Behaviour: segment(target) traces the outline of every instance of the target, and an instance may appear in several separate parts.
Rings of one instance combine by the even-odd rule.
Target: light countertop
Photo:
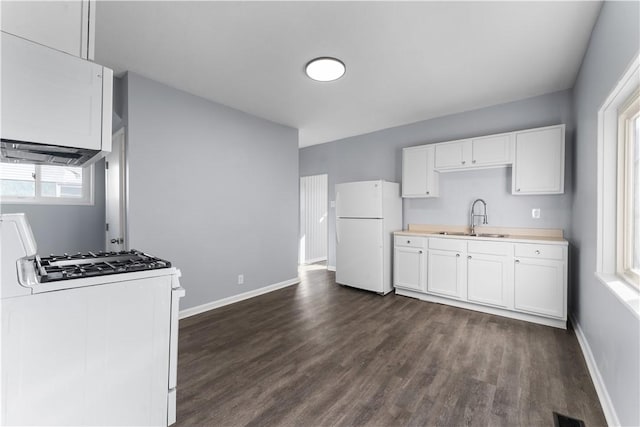
[[[470,233],[469,227],[463,226],[430,225],[418,224],[410,224],[409,229],[395,232],[394,235],[432,237],[451,239],[477,240],[482,241],[499,241],[520,243],[551,244],[568,245],[568,241],[562,236],[562,230],[552,229],[546,229],[483,227],[476,227],[476,232],[480,234],[502,234],[506,237],[476,236],[453,234],[440,234],[444,231],[452,233]]]

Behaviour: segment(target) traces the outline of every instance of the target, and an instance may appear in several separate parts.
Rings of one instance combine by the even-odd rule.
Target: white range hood
[[[47,47],[4,32],[0,32],[1,42],[1,129],[0,160],[4,162],[85,166],[94,162],[111,150],[112,96],[113,73],[110,69],[86,60]]]

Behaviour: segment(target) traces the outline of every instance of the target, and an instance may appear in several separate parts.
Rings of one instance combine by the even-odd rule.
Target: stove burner
[[[147,270],[171,267],[171,263],[136,250],[116,252],[102,252],[82,254],[75,254],[53,255],[43,258],[36,256],[34,260],[40,283],[71,279]]]

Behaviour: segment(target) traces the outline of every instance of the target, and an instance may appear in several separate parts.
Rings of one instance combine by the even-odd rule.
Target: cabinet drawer
[[[509,255],[512,253],[512,249],[513,245],[509,243],[497,242],[473,241],[468,241],[468,252],[471,253],[481,254],[496,255]]]
[[[426,242],[427,238],[423,237],[402,235],[396,235],[394,238],[394,245],[397,246],[411,247],[420,248],[426,248]]]
[[[547,259],[563,260],[564,256],[563,246],[557,245],[549,245],[527,244],[515,244],[515,257],[523,257]]]
[[[461,252],[465,252],[467,242],[463,240],[451,239],[433,238],[429,238],[429,249],[435,249],[453,251]]]

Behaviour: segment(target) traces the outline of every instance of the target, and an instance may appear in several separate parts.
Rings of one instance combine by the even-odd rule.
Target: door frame
[[[316,173],[318,174],[299,176],[298,182],[299,186],[298,191],[299,199],[298,208],[299,220],[298,251],[298,265],[300,266],[312,264],[315,262],[320,262],[324,260],[328,265],[329,255],[329,210],[329,177],[328,173]],[[307,262],[301,259],[302,251],[301,238],[303,234],[303,203],[301,191],[302,189],[302,182],[303,178],[313,177],[315,176],[324,176],[326,180],[326,190],[324,195],[325,199],[326,207],[325,230],[325,257],[321,259],[313,259]]]

